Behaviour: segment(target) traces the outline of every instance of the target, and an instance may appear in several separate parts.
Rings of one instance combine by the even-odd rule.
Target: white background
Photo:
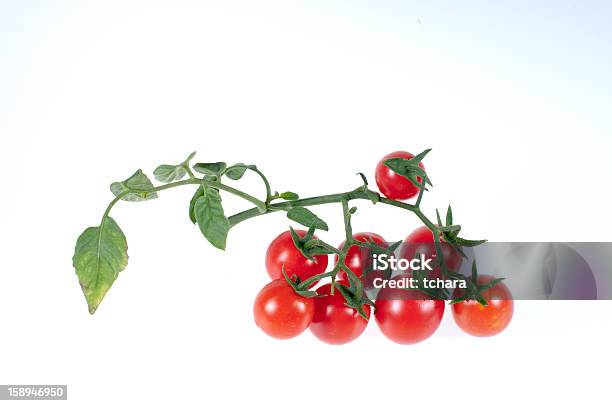
[[[71,264],[74,242],[85,226],[96,225],[110,197],[108,183],[126,178],[138,167],[150,173],[158,164],[179,162],[194,148],[201,160],[257,163],[278,190],[292,189],[304,196],[349,190],[359,185],[358,170],[372,178],[376,161],[391,150],[435,148],[425,163],[436,187],[424,198],[428,214],[451,203],[467,236],[498,241],[608,241],[612,90],[611,9],[609,2],[430,2],[420,5],[397,1],[140,2],[123,0],[88,3],[73,1],[3,3],[0,7],[0,163],[3,183],[0,204],[0,313],[2,318],[0,384],[68,384],[70,404],[102,405],[116,402],[196,404],[291,403],[461,404],[534,402],[603,404],[609,401],[610,328],[610,302],[517,302],[513,323],[500,337],[478,339],[461,334],[447,311],[440,330],[430,340],[415,346],[398,346],[386,340],[372,322],[361,339],[342,347],[326,346],[307,333],[289,342],[274,341],[259,331],[252,321],[252,300],[267,280],[263,259],[268,242],[289,225],[283,215],[270,215],[241,224],[231,231],[226,253],[212,249],[186,217],[191,188],[168,191],[152,202],[119,204],[113,213],[129,240],[130,263],[93,317],[89,315]],[[397,209],[359,204],[354,231],[376,231],[390,240],[402,239],[418,223]],[[318,208],[332,229],[320,236],[336,244],[342,240],[339,206]],[[245,188],[262,193],[255,177],[247,177]],[[227,212],[247,207],[226,196]]]

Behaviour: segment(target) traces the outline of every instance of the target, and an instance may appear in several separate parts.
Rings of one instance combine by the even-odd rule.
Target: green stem
[[[128,192],[123,192],[118,195],[110,202],[105,211],[102,217],[101,224],[102,225],[103,224],[105,219],[109,216],[111,210],[117,202],[121,200],[124,196],[128,194]]]
[[[108,216],[113,206],[120,200],[128,194],[133,193],[153,193],[186,185],[196,185],[205,184],[215,189],[222,190],[234,195],[242,198],[256,205],[256,210],[265,210],[266,206],[265,202],[264,202],[249,194],[224,184],[203,179],[197,178],[192,178],[162,185],[145,190],[137,189],[130,189],[120,194],[114,198],[108,206],[103,216],[103,219]]]
[[[373,194],[378,195],[375,191],[367,190],[358,190],[349,192],[325,195],[301,199],[270,204],[265,212],[262,212],[256,208],[246,210],[229,217],[230,225],[235,226],[241,222],[270,212],[282,210],[287,210],[294,207],[303,207],[342,202],[344,200],[348,201],[355,200],[371,200]],[[406,203],[381,197],[379,200],[381,203],[401,208],[413,212],[423,221],[426,226],[432,230],[436,228],[435,224],[428,219],[416,206]]]
[[[353,240],[353,236],[351,222],[351,214],[349,209],[347,200],[342,200],[341,202],[343,211],[343,215],[345,231],[346,245],[352,245]]]
[[[239,167],[244,168],[248,170],[250,170],[257,174],[262,180],[264,184],[266,191],[266,197],[265,204],[267,205],[270,201],[272,198],[272,194],[271,187],[267,178],[256,166],[252,165],[238,164],[236,164],[232,166],[235,167]]]

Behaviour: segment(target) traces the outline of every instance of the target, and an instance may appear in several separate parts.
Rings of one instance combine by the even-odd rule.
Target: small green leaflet
[[[279,198],[290,201],[299,199],[299,195],[296,193],[289,191],[288,191],[281,193],[279,196]]]
[[[147,192],[154,187],[152,183],[140,168],[132,176],[121,182],[115,182],[111,184],[110,189],[115,196],[118,196],[123,193],[133,191],[132,193],[128,193],[122,197],[122,200],[133,202],[138,202],[157,198],[158,197],[156,192]]]
[[[162,164],[155,169],[153,173],[156,180],[163,183],[169,183],[178,180],[182,179],[187,173],[186,169],[181,165],[174,165]]]
[[[91,314],[95,312],[100,303],[120,272],[124,270],[128,263],[127,244],[125,236],[115,221],[110,217],[105,217],[100,226],[87,228],[79,237],[77,241],[73,258],[73,264]]]
[[[157,181],[164,183],[169,183],[178,180],[182,179],[187,174],[187,170],[189,167],[189,163],[196,154],[196,152],[192,152],[181,164],[175,165],[163,164],[157,167],[154,171],[154,176]]]
[[[307,227],[313,227],[321,230],[328,231],[328,225],[321,219],[308,209],[303,207],[295,207],[288,210],[287,215],[289,219]]]
[[[229,221],[225,215],[222,205],[222,201],[218,190],[202,184],[202,195],[196,198],[193,211],[198,225],[202,233],[209,242],[218,249],[225,250],[227,236],[230,226]]]
[[[237,180],[241,179],[244,174],[245,174],[246,170],[250,168],[251,166],[240,163],[237,164],[232,166],[228,168],[227,169],[224,174],[229,178],[233,180]]]
[[[207,175],[213,175],[218,176],[225,170],[227,166],[225,162],[214,162],[212,163],[198,163],[193,166],[193,168],[196,172]]]

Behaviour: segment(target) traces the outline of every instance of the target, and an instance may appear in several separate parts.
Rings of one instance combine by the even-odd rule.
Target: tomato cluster
[[[414,344],[429,338],[439,328],[446,306],[445,300],[435,299],[420,291],[383,287],[376,297],[373,310],[369,304],[363,304],[361,311],[348,305],[338,286],[349,286],[348,277],[342,269],[338,272],[334,290],[331,283],[324,284],[317,288],[315,296],[301,294],[285,278],[283,273],[302,281],[326,271],[328,264],[328,255],[316,255],[309,260],[296,246],[290,232],[283,232],[272,241],[266,253],[266,269],[272,281],[259,292],[254,302],[254,315],[256,323],[263,331],[274,338],[285,339],[294,337],[309,329],[315,337],[328,344],[346,344],[360,336],[366,328],[372,311],[380,331],[390,340],[400,344]],[[513,301],[511,292],[501,281],[483,292],[482,297],[488,302],[486,306],[473,298],[450,305],[453,317],[457,325],[468,334],[483,337],[497,334],[506,328],[511,320],[513,312]],[[382,163],[386,160],[395,157],[410,159],[414,155],[399,150],[386,156],[376,166],[376,181],[382,194],[391,199],[408,199],[418,195],[420,186],[394,172]],[[371,289],[373,280],[382,276],[380,272],[371,272],[372,255],[369,248],[353,244],[346,253],[344,265],[361,280],[365,289]],[[421,254],[427,258],[436,258],[434,235],[430,229],[424,226],[418,228],[408,235],[399,249],[399,257],[409,259]],[[456,272],[462,264],[462,255],[450,244],[442,239],[440,243],[445,265]],[[385,249],[390,246],[380,234],[368,232],[353,234],[353,240],[360,242],[371,242]],[[477,285],[485,285],[493,279],[484,275],[478,277]],[[443,277],[438,266],[433,269],[430,277]],[[306,231],[295,230],[299,237],[306,235]],[[464,292],[456,291],[454,297],[460,297]],[[339,250],[344,249],[345,242],[340,245]],[[400,278],[406,275],[397,275],[393,278]]]

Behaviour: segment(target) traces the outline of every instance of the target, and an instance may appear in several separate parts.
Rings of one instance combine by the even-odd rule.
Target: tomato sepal
[[[478,273],[476,261],[472,261],[472,270],[470,278],[466,279],[467,288],[464,294],[451,300],[449,304],[451,305],[468,300],[477,300],[481,305],[486,306],[489,304],[482,294],[484,292],[492,288],[504,280],[506,278],[495,278],[485,284],[478,284]]]
[[[425,183],[433,186],[432,182],[425,172],[419,165],[424,157],[432,150],[428,149],[409,159],[399,157],[386,159],[383,164],[397,174],[411,181],[415,185],[419,185],[422,183],[417,179],[420,178],[425,179]]]
[[[303,297],[309,298],[316,297],[317,293],[313,291],[306,289],[302,288],[299,277],[297,275],[293,275],[295,280],[294,280],[288,276],[284,269],[284,264],[281,270],[282,274],[286,281],[293,289],[295,293]]]

